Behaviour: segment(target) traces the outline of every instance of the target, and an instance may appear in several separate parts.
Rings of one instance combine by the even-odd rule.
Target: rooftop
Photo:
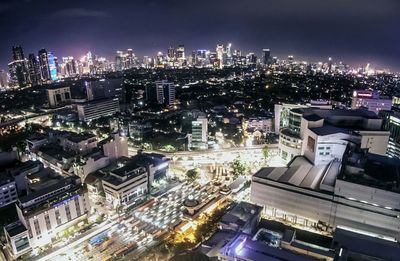
[[[292,162],[286,167],[271,167],[261,168],[258,172],[254,174],[254,177],[265,179],[267,179],[278,182],[290,184],[292,185],[310,189],[320,189],[320,184],[322,180],[328,185],[333,186],[340,169],[340,164],[331,164],[333,163],[318,165],[313,165],[306,157],[302,156],[296,156]]]
[[[12,237],[22,233],[23,232],[27,231],[27,230],[23,224],[19,221],[16,222],[5,226],[5,228],[10,237]]]
[[[74,143],[78,143],[84,141],[85,141],[92,138],[96,138],[97,137],[93,134],[89,133],[70,133],[72,134],[68,137],[67,138],[68,140],[74,142]]]
[[[333,134],[339,133],[350,134],[350,131],[346,129],[333,126],[333,125],[328,124],[324,124],[324,125],[320,127],[310,128],[311,131],[320,136],[332,135]]]

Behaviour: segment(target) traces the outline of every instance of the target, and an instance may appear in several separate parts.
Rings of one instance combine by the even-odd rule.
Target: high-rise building
[[[48,54],[48,62],[50,74],[50,79],[53,81],[58,80],[57,73],[57,68],[56,61],[54,56],[50,51]]]
[[[189,137],[189,148],[198,149],[207,149],[208,147],[208,120],[206,117],[202,116],[197,118],[197,120],[193,121],[192,122],[192,133]]]
[[[29,74],[32,86],[38,85],[40,82],[40,78],[41,80],[39,65],[36,56],[32,53],[30,53],[28,59],[28,66]]]
[[[46,81],[51,80],[50,69],[49,65],[48,54],[46,50],[45,49],[41,49],[38,54],[39,58],[39,64],[40,68],[41,76],[42,81]]]
[[[179,45],[177,49],[176,50],[176,57],[178,61],[180,67],[181,66],[185,65],[186,60],[185,53],[185,49],[184,45]]]
[[[263,49],[262,62],[263,65],[268,65],[270,61],[271,58],[270,49]]]
[[[156,81],[154,84],[146,86],[146,100],[147,100],[151,102],[156,102],[160,104],[171,105],[175,103],[175,84],[166,80],[162,80],[160,81]]]
[[[124,64],[124,56],[122,51],[117,51],[116,57],[115,60],[115,70],[117,71],[121,71],[125,69]]]
[[[23,51],[22,47],[20,46],[15,46],[12,48],[13,60],[9,65],[9,69],[11,77],[11,79],[14,85],[18,85],[19,87],[23,87],[29,84],[30,82],[29,76]]]
[[[176,51],[174,47],[170,46],[168,49],[167,54],[168,61],[170,61],[170,62],[175,60],[176,56]]]
[[[175,103],[175,87],[174,83],[170,82],[167,81],[167,80],[164,80],[160,81],[156,81],[157,99],[158,103],[162,104],[171,105]]]

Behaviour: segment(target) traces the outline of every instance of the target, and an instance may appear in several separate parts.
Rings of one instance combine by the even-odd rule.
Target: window
[[[56,209],[55,213],[57,224],[57,225],[61,225],[61,218],[60,214],[59,209]]]
[[[51,230],[51,224],[50,219],[48,214],[45,214],[45,217],[46,227],[48,231]]]
[[[40,226],[38,221],[36,218],[34,221],[34,226],[37,237],[38,236],[41,234]]]
[[[69,221],[72,219],[71,216],[70,208],[69,205],[66,205],[65,208],[67,219]]]
[[[309,136],[308,138],[307,147],[311,152],[314,152],[315,148],[314,150],[315,146],[315,139]]]

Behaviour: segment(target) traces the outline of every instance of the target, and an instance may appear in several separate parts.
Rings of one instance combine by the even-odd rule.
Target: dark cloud
[[[69,8],[52,13],[49,17],[53,19],[77,18],[101,18],[110,17],[110,16],[107,12],[82,8]]]

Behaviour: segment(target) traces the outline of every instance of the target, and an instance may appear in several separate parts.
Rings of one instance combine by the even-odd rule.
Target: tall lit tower
[[[269,64],[270,58],[271,58],[270,49],[263,49],[262,54],[262,63],[265,65]]]
[[[38,85],[40,82],[41,77],[40,76],[40,71],[38,62],[36,57],[32,52],[28,57],[28,70],[32,86]]]
[[[45,49],[41,49],[38,54],[39,58],[39,63],[41,75],[42,81],[44,81],[51,80],[50,73],[49,63],[48,58],[48,54],[46,50]]]
[[[57,73],[57,67],[56,60],[54,56],[50,51],[48,54],[48,62],[50,74],[50,79],[54,81],[57,80],[58,80]]]
[[[13,46],[12,51],[13,61],[8,65],[11,78],[11,79],[14,84],[18,84],[19,87],[23,87],[30,83],[28,71],[26,66],[26,62],[24,56],[23,50],[21,46]]]

